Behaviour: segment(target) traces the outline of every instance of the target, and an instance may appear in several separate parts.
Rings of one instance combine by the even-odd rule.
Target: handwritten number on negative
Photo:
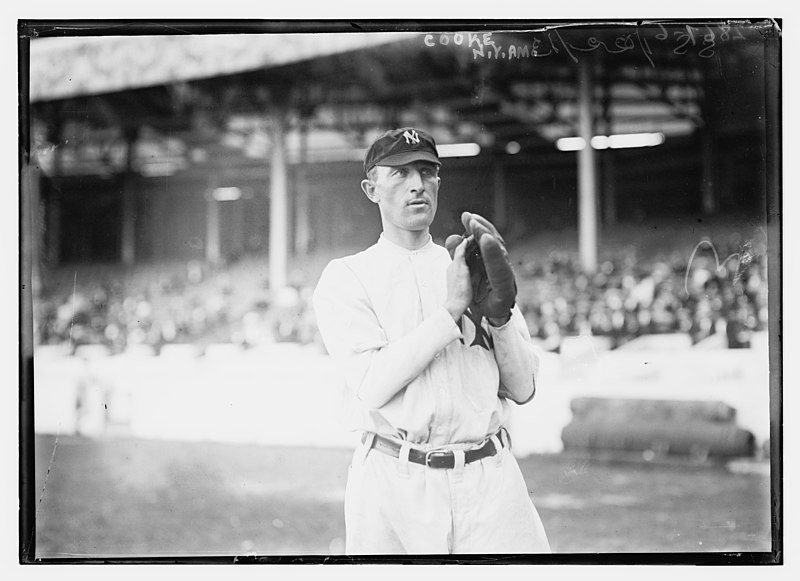
[[[693,47],[696,43],[692,29],[691,25],[685,25],[686,32],[680,31],[675,31],[674,36],[678,39],[684,41],[680,44],[673,50],[674,54],[682,55],[687,52],[686,47],[690,42]]]
[[[703,37],[703,43],[702,41],[703,48],[698,52],[698,56],[705,58],[710,58],[714,55],[715,39],[715,35],[713,31],[710,27],[706,26],[707,33]]]

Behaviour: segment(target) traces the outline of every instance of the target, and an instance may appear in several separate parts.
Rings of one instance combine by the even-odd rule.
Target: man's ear
[[[364,179],[361,183],[361,187],[366,196],[374,203],[378,203],[379,197],[375,190],[375,185],[372,181],[368,179]]]

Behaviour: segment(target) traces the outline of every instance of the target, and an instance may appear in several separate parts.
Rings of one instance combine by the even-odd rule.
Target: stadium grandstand
[[[292,34],[249,34],[145,35],[133,25],[126,36],[98,27],[96,35],[30,38],[29,133],[29,227],[35,344],[105,345],[112,353],[143,345],[156,353],[168,343],[255,345],[262,341],[317,342],[309,296],[323,265],[333,257],[372,243],[380,229],[377,214],[358,189],[364,147],[376,134],[388,126],[417,125],[438,136],[445,177],[434,234],[440,241],[455,229],[463,209],[484,213],[505,232],[521,287],[518,299],[533,336],[546,351],[558,352],[564,337],[590,335],[612,350],[646,334],[685,334],[694,346],[712,338],[731,348],[749,347],[753,334],[767,330],[768,227],[776,211],[767,190],[775,179],[764,159],[769,147],[765,23],[713,22],[627,26],[527,26],[528,30],[464,31],[448,29],[360,33],[306,30]]]

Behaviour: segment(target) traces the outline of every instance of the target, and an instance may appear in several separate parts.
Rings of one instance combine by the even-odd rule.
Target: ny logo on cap
[[[404,131],[403,136],[407,144],[420,144],[420,139],[418,135],[417,131],[412,129],[410,132],[408,130]]]

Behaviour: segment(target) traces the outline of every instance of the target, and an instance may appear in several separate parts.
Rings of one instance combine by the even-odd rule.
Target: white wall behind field
[[[193,346],[172,346],[157,357],[146,353],[105,354],[99,349],[86,349],[71,357],[58,347],[41,347],[35,353],[35,426],[37,433],[104,435],[119,433],[143,438],[332,447],[353,447],[359,437],[345,428],[341,395],[332,361],[315,347],[286,344],[267,345],[245,351],[229,345],[212,346],[200,357]],[[529,405],[514,407],[510,427],[517,456],[561,451],[561,430],[571,419],[570,400],[583,396],[722,401],[736,408],[738,425],[753,432],[759,444],[769,437],[769,370],[766,340],[760,336],[751,349],[691,348],[674,338],[664,337],[654,345],[646,342],[613,351],[604,351],[586,337],[567,343],[561,356],[543,352],[537,395]],[[79,414],[76,403],[79,391],[83,393],[83,406]]]
[[[662,336],[660,345],[643,342],[641,350],[631,343],[629,348],[598,352],[587,339],[574,339],[563,355],[545,354],[542,360],[542,374],[536,396],[531,404],[515,408],[512,418],[516,452],[521,455],[536,452],[556,452],[562,450],[561,431],[572,418],[569,403],[576,397],[597,397],[697,401],[721,401],[736,409],[736,420],[739,426],[752,432],[759,445],[769,438],[769,361],[766,337],[761,335],[750,349],[737,349],[690,347],[674,340],[681,336]]]

